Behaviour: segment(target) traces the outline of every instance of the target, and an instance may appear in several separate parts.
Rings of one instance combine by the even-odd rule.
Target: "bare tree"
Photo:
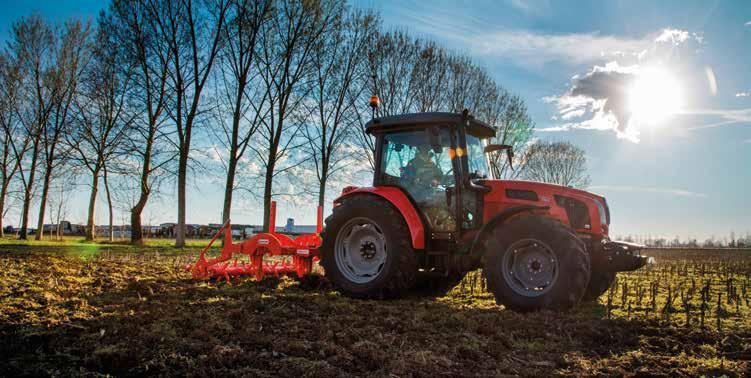
[[[366,88],[355,83],[363,80],[367,77],[367,66],[362,63],[362,56],[366,54],[370,37],[376,32],[377,20],[375,14],[358,11],[337,17],[317,44],[312,54],[313,68],[311,74],[314,87],[310,94],[311,99],[308,103],[310,121],[303,130],[311,160],[315,168],[318,185],[317,197],[319,207],[324,205],[328,180],[344,167],[346,159],[351,157],[340,153],[347,143],[353,127],[358,122],[352,108],[358,105],[350,99],[360,97]]]
[[[445,98],[445,83],[450,73],[447,66],[448,55],[445,50],[432,40],[419,44],[419,49],[417,53],[417,63],[413,67],[412,77],[411,81],[414,83],[410,88],[413,92],[415,110],[419,112],[446,111],[451,109],[447,109]]]
[[[42,189],[39,206],[36,240],[42,240],[46,206],[51,182],[55,174],[54,169],[64,162],[67,153],[60,150],[61,139],[69,125],[69,113],[72,102],[75,96],[79,80],[86,65],[90,45],[90,24],[83,24],[79,21],[69,21],[65,24],[55,52],[55,63],[51,79],[53,88],[52,109],[48,122],[41,127],[41,136],[43,167]]]
[[[177,186],[178,201],[176,239],[176,247],[185,246],[186,220],[186,193],[188,165],[194,126],[199,115],[201,95],[209,77],[222,43],[222,33],[229,4],[227,0],[209,0],[202,2],[187,0],[148,0],[149,15],[157,24],[158,37],[164,42],[170,69],[169,74],[169,83],[172,96],[169,115],[176,128],[176,147],[178,151]]]
[[[20,143],[23,148],[14,147],[14,153],[19,162],[18,176],[21,180],[23,188],[23,201],[21,215],[19,239],[27,239],[29,217],[40,154],[40,142],[54,105],[54,57],[55,35],[51,27],[38,15],[33,15],[27,18],[23,18],[13,25],[13,38],[9,45],[12,58],[18,66],[24,71],[22,75],[25,79],[21,87],[17,110],[24,134]]]
[[[76,187],[76,175],[71,173],[64,173],[56,176],[50,188],[50,197],[48,201],[49,209],[51,220],[56,226],[55,239],[61,241],[64,235],[63,225],[69,214],[69,200]]]
[[[129,96],[130,105],[140,117],[135,118],[130,136],[127,140],[127,152],[133,162],[137,196],[130,210],[131,234],[131,243],[135,245],[143,245],[142,214],[154,190],[158,187],[160,175],[156,174],[172,161],[173,152],[165,145],[168,136],[164,114],[168,96],[169,50],[160,39],[158,22],[152,18],[148,8],[147,0],[114,0],[110,9],[112,16],[109,26],[113,32],[116,43],[124,49],[123,64],[134,65],[133,88]]]
[[[525,153],[534,132],[534,124],[527,112],[526,106],[521,98],[502,90],[502,94],[489,98],[493,105],[489,113],[482,119],[497,127],[497,136],[492,142],[511,146],[516,158],[512,160],[513,167],[509,165],[508,159],[502,154],[494,154],[489,157],[494,177],[510,179],[516,178],[523,174],[526,167]]]
[[[418,63],[421,49],[421,41],[415,39],[403,32],[396,31],[381,35],[371,46],[368,56],[371,80],[370,93],[380,96],[381,104],[377,115],[385,116],[410,112],[414,109],[418,75],[413,74]]]
[[[19,68],[10,59],[4,52],[0,56],[0,123],[2,126],[1,154],[2,154],[0,178],[0,237],[4,237],[4,225],[3,221],[9,208],[6,201],[11,183],[18,170],[20,160],[16,158],[17,154],[14,151],[16,140],[18,136],[19,123],[16,116],[18,93],[21,81]]]
[[[590,182],[590,178],[587,172],[585,152],[580,148],[568,142],[550,142],[540,141],[529,146],[525,153],[526,168],[522,176],[526,179],[556,184],[569,187],[580,188],[586,188]]]
[[[249,88],[255,75],[252,69],[256,67],[254,59],[257,49],[257,41],[263,25],[268,20],[272,7],[272,0],[253,1],[249,0],[231,0],[228,18],[222,31],[226,42],[220,61],[220,74],[223,87],[219,91],[224,92],[217,97],[227,105],[218,107],[218,109],[228,108],[231,114],[230,125],[225,124],[223,116],[218,117],[222,127],[220,139],[224,141],[228,151],[224,200],[222,214],[222,219],[225,223],[230,217],[237,168],[237,164],[244,155],[251,140],[265,114],[258,111],[253,112],[248,116],[249,111],[253,108],[260,109],[268,98],[268,92],[264,86]],[[262,94],[247,93],[254,90],[260,90]],[[252,103],[253,99],[261,103]]]
[[[91,64],[85,75],[86,79],[79,96],[75,99],[78,119],[75,127],[67,136],[68,145],[76,152],[76,159],[91,175],[91,190],[87,215],[86,240],[94,240],[96,236],[95,213],[99,184],[101,174],[107,172],[107,166],[120,148],[134,117],[127,113],[126,102],[130,89],[133,67],[121,64],[123,53],[119,45],[115,44],[109,23],[109,16],[101,14],[97,36]],[[110,231],[112,220],[112,206],[109,194],[109,187],[106,185],[108,203],[110,210]]]
[[[270,116],[264,119],[259,130],[260,140],[257,146],[251,146],[255,155],[262,163],[264,170],[264,189],[263,193],[264,211],[264,230],[269,228],[269,210],[273,194],[274,177],[304,163],[298,159],[280,168],[279,163],[290,157],[291,152],[301,145],[296,141],[302,125],[301,121],[293,122],[290,117],[299,110],[300,105],[312,88],[311,83],[305,81],[309,76],[312,65],[312,54],[317,43],[343,5],[339,0],[329,0],[302,2],[291,0],[278,1],[270,22],[266,23],[260,43],[259,67],[261,84],[268,88],[269,98],[265,105]]]

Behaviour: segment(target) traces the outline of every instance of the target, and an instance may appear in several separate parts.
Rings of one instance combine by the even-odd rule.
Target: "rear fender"
[[[528,213],[550,210],[550,206],[522,205],[508,208],[492,217],[489,221],[485,223],[475,236],[471,244],[470,254],[474,256],[479,256],[482,251],[482,241],[493,229],[496,225],[501,224],[519,214],[527,212]]]
[[[384,186],[385,187],[346,188],[341,196],[334,200],[334,206],[344,199],[356,195],[374,195],[383,198],[392,204],[402,216],[408,227],[411,237],[412,247],[417,250],[421,250],[425,248],[425,229],[421,218],[417,210],[404,192],[400,188]]]

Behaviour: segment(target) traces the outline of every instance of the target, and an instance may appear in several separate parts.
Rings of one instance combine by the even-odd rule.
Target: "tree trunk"
[[[103,174],[104,182],[109,213],[109,233],[108,231],[109,238],[109,242],[114,242],[113,214],[113,209],[111,197],[108,180],[108,172],[105,164],[103,168]]]
[[[63,196],[63,190],[61,190],[61,194],[59,203],[58,204],[56,222],[57,225],[55,235],[55,239],[59,241],[62,240],[62,235],[63,233],[61,228],[62,224],[62,220]]]
[[[325,200],[325,193],[327,180],[328,168],[329,167],[323,166],[322,169],[323,174],[321,179],[319,183],[318,206],[324,206]]]
[[[232,151],[230,151],[230,156],[228,166],[228,170],[227,174],[225,192],[223,209],[222,218],[223,223],[230,219],[230,215],[232,202],[235,174],[236,174],[237,159]]]
[[[32,197],[32,190],[34,182],[38,157],[38,139],[34,143],[32,151],[32,159],[29,171],[29,176],[24,189],[24,196],[22,212],[21,228],[19,235],[19,239],[26,240],[28,235],[28,230],[29,214]],[[39,136],[35,137],[39,138]]]
[[[96,199],[98,192],[98,181],[100,169],[99,167],[96,167],[92,174],[92,186],[90,198],[89,202],[87,222],[85,241],[91,241],[95,240],[96,236],[95,213]]]
[[[3,217],[4,219],[4,212],[6,189],[3,184],[2,190],[0,192],[0,238],[1,238],[5,237],[4,228]]]
[[[145,206],[148,197],[148,193],[144,194],[142,190],[141,196],[136,204],[131,211],[131,245],[142,246],[144,243],[143,236],[141,219],[141,215]]]
[[[5,213],[5,201],[7,193],[8,185],[4,181],[0,187],[0,238],[5,237],[4,227],[4,223],[3,221]]]
[[[43,184],[42,196],[40,200],[39,212],[37,224],[37,233],[35,236],[35,240],[42,240],[44,231],[43,229],[46,212],[46,205],[49,193],[49,188],[51,180],[52,174],[53,165],[48,162],[46,166]]]
[[[181,248],[185,246],[186,226],[186,179],[187,171],[188,149],[184,147],[180,152],[178,172],[178,216],[175,247]]]
[[[144,159],[141,176],[140,189],[140,195],[138,200],[134,207],[131,210],[131,244],[134,245],[141,246],[144,244],[143,237],[141,217],[150,195],[150,189],[148,181],[151,170],[151,160],[153,141],[153,133],[150,133],[147,141],[146,148],[144,155]],[[149,130],[155,130],[153,127]]]
[[[273,232],[274,230],[269,230],[270,220],[269,214],[272,200],[271,195],[272,195],[273,175],[275,167],[275,160],[270,159],[266,169],[264,191],[263,202],[264,200],[263,229],[267,232]]]
[[[235,96],[235,101],[233,113],[231,141],[230,142],[230,154],[226,181],[224,203],[222,217],[222,223],[226,222],[230,218],[235,176],[238,158],[237,156],[238,152],[239,125],[242,114],[242,100],[247,81],[246,75],[241,75],[238,79],[238,87]]]

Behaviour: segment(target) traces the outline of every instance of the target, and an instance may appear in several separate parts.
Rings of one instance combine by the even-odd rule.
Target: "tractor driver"
[[[444,178],[444,173],[440,168],[433,160],[430,155],[431,148],[429,144],[421,144],[416,146],[416,152],[414,157],[408,162],[404,168],[402,176],[404,180],[405,187],[415,200],[425,215],[433,231],[442,232],[452,231],[455,227],[455,223],[451,214],[446,207],[446,202],[445,191],[440,188]]]
[[[417,145],[415,156],[405,165],[403,176],[408,186],[409,191],[418,203],[431,200],[436,189],[440,183],[444,173],[441,170],[430,157],[430,146],[426,144]]]

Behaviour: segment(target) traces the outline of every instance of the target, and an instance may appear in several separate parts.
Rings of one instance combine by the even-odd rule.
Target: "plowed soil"
[[[605,302],[585,304],[574,312],[517,314],[495,304],[491,295],[483,291],[480,275],[474,273],[446,296],[436,298],[424,295],[389,301],[350,300],[336,293],[320,275],[302,282],[289,278],[268,278],[261,282],[241,278],[231,284],[195,281],[183,270],[189,256],[152,253],[99,252],[89,255],[31,251],[2,247],[0,263],[0,376],[139,376],[143,375],[328,377],[345,376],[635,376],[742,376],[750,374],[751,332],[743,320],[721,330],[683,325],[677,314],[672,320],[616,313],[607,320]]]

